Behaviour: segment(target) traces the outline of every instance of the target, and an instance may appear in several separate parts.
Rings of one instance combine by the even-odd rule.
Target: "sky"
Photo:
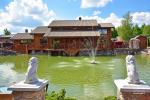
[[[150,0],[0,0],[0,34],[3,34],[3,30],[6,28],[14,34],[20,32],[24,32],[25,29],[29,29],[29,31],[33,29],[38,26],[45,26],[49,24],[52,20],[76,20],[80,17],[82,17],[82,19],[95,19],[100,23],[111,23],[116,27],[120,26],[124,15],[128,12],[130,12],[132,17],[132,20],[134,24],[138,24],[140,27],[143,23],[148,24],[150,24]]]

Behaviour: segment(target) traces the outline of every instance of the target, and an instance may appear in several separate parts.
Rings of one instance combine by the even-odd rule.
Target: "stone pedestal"
[[[40,81],[33,84],[26,84],[22,81],[13,85],[8,88],[8,90],[11,90],[14,98],[14,100],[45,100],[46,88],[48,85],[48,81],[46,80],[38,80]]]
[[[143,81],[143,84],[128,84],[128,82],[122,79],[123,80],[119,79],[121,80],[116,80],[114,81],[116,86],[117,86],[117,100],[150,100],[150,86],[146,85]]]

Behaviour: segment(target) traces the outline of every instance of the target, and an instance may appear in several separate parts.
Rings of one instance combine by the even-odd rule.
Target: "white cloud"
[[[113,25],[115,25],[117,27],[121,25],[121,22],[122,18],[119,18],[116,14],[112,13],[108,16],[108,17],[104,19],[104,22],[113,23]]]
[[[101,23],[111,23],[116,27],[117,27],[121,25],[121,21],[123,18],[122,17],[118,17],[115,13],[110,13],[110,15],[108,17],[104,18],[101,17],[96,15],[90,16],[81,16],[83,20],[84,19],[96,19],[99,23],[103,22]],[[133,12],[135,13],[131,13],[132,19],[133,24],[138,24],[140,26],[144,23],[148,25],[150,25],[150,12]]]
[[[96,7],[103,7],[108,3],[113,1],[111,0],[81,0],[81,8],[85,8]]]
[[[81,16],[83,20],[84,19],[94,19],[98,21],[100,23],[111,23],[116,27],[121,25],[121,22],[122,18],[119,18],[116,14],[112,13],[108,16],[109,17],[104,18],[97,16]]]
[[[150,24],[150,12],[134,12],[136,13],[131,13],[132,19],[134,24],[137,24],[141,26],[143,23],[148,24]]]
[[[101,11],[97,10],[96,9],[93,13],[94,16],[97,15],[101,14]]]
[[[8,28],[11,32],[15,33],[16,32],[24,32],[25,27],[30,29],[39,25],[48,25],[52,19],[54,19],[56,16],[55,12],[53,10],[49,10],[46,4],[41,0],[14,0],[8,4],[5,8],[6,9],[0,10],[0,32],[2,33],[4,28]]]

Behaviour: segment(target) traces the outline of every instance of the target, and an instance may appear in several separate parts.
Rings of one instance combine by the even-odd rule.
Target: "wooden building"
[[[3,49],[10,50],[12,48],[13,44],[12,40],[10,38],[14,36],[12,35],[0,35],[0,48]]]
[[[21,53],[34,53],[38,52],[42,53],[45,52],[54,54],[56,53],[60,53],[64,55],[76,55],[81,51],[91,49],[85,45],[88,39],[90,41],[92,45],[91,45],[94,49],[97,45],[98,46],[98,50],[109,50],[113,49],[113,44],[111,40],[111,28],[115,27],[110,23],[97,23],[97,21],[95,20],[82,20],[81,18],[78,20],[55,20],[51,22],[48,26],[40,26],[36,28],[30,33],[19,33],[15,35],[12,39],[14,42],[14,46],[13,50],[14,50]]]
[[[18,33],[11,38],[13,40],[13,44],[14,44],[12,49],[14,50],[12,51],[15,51],[19,53],[28,53],[28,49],[31,45],[32,47],[33,41],[33,36],[28,33]]]
[[[147,43],[147,37],[142,35],[139,35],[135,37],[130,39],[129,44],[129,48],[132,49],[146,49],[148,44]]]
[[[141,42],[139,42],[139,48],[142,49],[146,49],[148,44],[147,41],[147,37],[142,35],[139,35],[134,38],[137,39]]]

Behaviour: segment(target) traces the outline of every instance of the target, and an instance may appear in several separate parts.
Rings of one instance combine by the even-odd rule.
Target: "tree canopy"
[[[142,34],[142,31],[140,27],[136,24],[133,28],[133,37],[134,37],[138,35]]]
[[[8,28],[4,29],[4,35],[10,35],[12,33],[6,29]]]
[[[143,34],[149,36],[150,36],[150,25],[145,25],[143,29]]]
[[[132,27],[133,26],[132,23],[132,17],[130,16],[130,12],[126,13],[128,14],[124,14],[126,15],[122,18],[124,18],[121,23],[122,25],[119,27],[118,27],[117,31],[118,29],[118,33],[124,40],[128,41],[131,37],[132,39],[133,34]]]
[[[138,35],[144,35],[148,37],[148,42],[150,46],[150,25],[146,25],[145,22],[142,26],[138,26],[138,24],[133,24],[132,21],[132,15],[131,17],[130,12],[126,13],[123,17],[123,20],[121,22],[121,26],[118,27],[114,30],[112,30],[112,38],[116,37],[117,35],[118,34],[123,40],[128,41],[132,38],[137,36]],[[118,31],[115,31],[116,30]]]
[[[114,28],[113,27],[112,34],[112,38],[116,38],[118,35],[118,33],[116,29]]]

